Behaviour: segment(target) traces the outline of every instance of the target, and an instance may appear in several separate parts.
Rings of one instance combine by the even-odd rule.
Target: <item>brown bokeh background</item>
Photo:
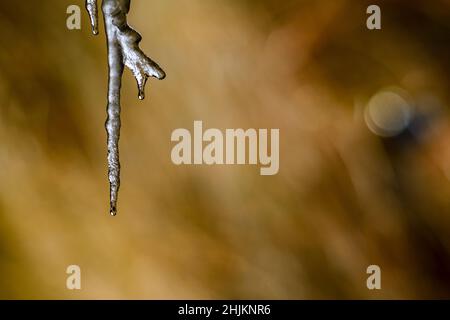
[[[108,215],[108,186],[106,172],[106,134],[104,129],[107,79],[104,29],[99,37],[91,36],[87,15],[83,9],[82,31],[66,29],[66,7],[72,3],[84,7],[83,1],[1,1],[0,12],[0,298],[129,299],[176,298],[296,298],[450,298],[450,129],[448,116],[450,73],[450,1],[376,1],[382,8],[382,31],[369,31],[366,27],[366,8],[371,2],[344,0],[245,0],[133,0],[129,23],[143,35],[142,49],[164,67],[169,77],[163,81],[150,81],[145,102],[139,102],[134,80],[128,70],[124,78],[121,145],[122,181],[117,218]],[[280,128],[280,172],[277,176],[263,177],[255,166],[174,166],[170,159],[170,133],[177,128],[192,128],[193,120],[203,120],[205,128]],[[403,132],[386,139],[367,129],[363,108],[374,94],[392,85],[406,91],[414,108],[414,119]],[[369,291],[366,287],[366,268],[373,263],[382,268],[382,291]],[[82,291],[66,290],[66,268],[75,263],[82,269]]]

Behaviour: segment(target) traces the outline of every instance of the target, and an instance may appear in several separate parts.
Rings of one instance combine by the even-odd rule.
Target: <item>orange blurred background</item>
[[[122,183],[119,198],[119,216],[109,217],[105,121],[107,77],[106,48],[103,27],[99,37],[92,37],[83,1],[1,1],[0,13],[0,299],[206,299],[417,298],[450,298],[450,128],[449,124],[450,46],[450,1],[377,1],[382,11],[382,30],[370,31],[366,28],[366,7],[373,2],[344,0],[245,0],[132,0],[129,22],[144,37],[140,47],[164,68],[168,76],[164,81],[149,81],[146,100],[139,102],[133,77],[127,70],[124,77],[121,141]],[[170,160],[171,132],[177,128],[192,128],[193,120],[201,120],[207,128],[280,128],[280,172],[275,176],[261,176],[253,166],[175,166]],[[83,9],[82,31],[66,29],[66,7],[76,3]],[[373,263],[382,269],[382,291],[369,291],[366,286],[366,268]],[[73,263],[82,269],[82,291],[66,290],[66,268]]]

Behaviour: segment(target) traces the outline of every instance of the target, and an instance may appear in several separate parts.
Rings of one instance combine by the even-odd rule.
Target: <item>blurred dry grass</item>
[[[448,113],[450,75],[449,54],[449,1],[380,1],[383,9],[383,31],[370,33],[365,27],[365,1],[280,1],[133,0],[130,22],[143,36],[142,48],[164,67],[169,77],[162,82],[151,82],[145,102],[138,102],[133,78],[127,71],[123,96],[123,124],[121,141],[122,179],[118,218],[108,217],[108,190],[105,159],[106,51],[103,29],[100,38],[91,37],[85,13],[82,32],[65,29],[65,8],[74,1],[2,2],[0,9],[0,298],[425,298],[450,297],[450,131]],[[229,128],[281,128],[281,167],[278,176],[260,177],[255,167],[175,167],[170,160],[170,133],[174,128],[191,127],[194,120],[203,120],[206,127]],[[440,105],[439,117],[433,118],[425,139],[414,140],[411,136],[382,140],[367,129],[361,110],[366,101],[381,88],[394,85],[406,89],[419,106],[423,96],[432,96]],[[365,288],[365,268],[372,263],[383,267],[382,292],[371,292]],[[66,267],[74,263],[82,267],[83,290],[74,293],[65,289]]]

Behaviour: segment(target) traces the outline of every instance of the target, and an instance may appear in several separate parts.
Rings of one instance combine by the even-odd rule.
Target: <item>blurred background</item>
[[[382,31],[369,31],[366,27],[366,7],[374,2],[343,0],[217,0],[133,0],[128,22],[144,37],[141,46],[169,75],[164,81],[149,80],[146,100],[140,102],[131,72],[124,72],[121,148],[122,176],[118,217],[109,217],[109,190],[107,177],[105,117],[107,78],[106,49],[103,26],[99,37],[92,36],[83,0],[44,1],[0,1],[0,298],[41,299],[206,299],[251,298],[255,299],[450,298],[450,126],[449,122],[450,48],[450,1],[375,1],[382,9]],[[275,176],[260,176],[256,166],[174,166],[170,159],[170,133],[177,128],[192,128],[193,120],[202,120],[206,128],[280,128],[280,172]],[[74,263],[82,267],[82,291],[66,290],[66,267]],[[82,31],[66,29],[66,7],[77,3],[82,9]],[[366,268],[373,263],[382,269],[382,290],[368,291]]]

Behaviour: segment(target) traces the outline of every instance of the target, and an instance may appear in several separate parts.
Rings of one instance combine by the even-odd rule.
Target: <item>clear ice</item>
[[[119,143],[121,122],[120,117],[121,108],[120,101],[120,91],[124,66],[128,67],[132,72],[137,81],[138,91],[138,98],[142,101],[145,97],[144,90],[148,77],[154,77],[158,79],[165,79],[165,73],[157,64],[143,53],[139,46],[141,39],[140,34],[130,27],[127,22],[127,17],[130,7],[130,0],[102,0],[102,8],[107,41],[109,75],[107,112],[108,116],[105,125],[107,133],[108,165],[108,174],[110,186],[110,214],[114,216],[117,214],[117,203],[120,179]],[[97,0],[86,0],[86,8],[89,14],[93,34],[98,35],[98,13]]]

